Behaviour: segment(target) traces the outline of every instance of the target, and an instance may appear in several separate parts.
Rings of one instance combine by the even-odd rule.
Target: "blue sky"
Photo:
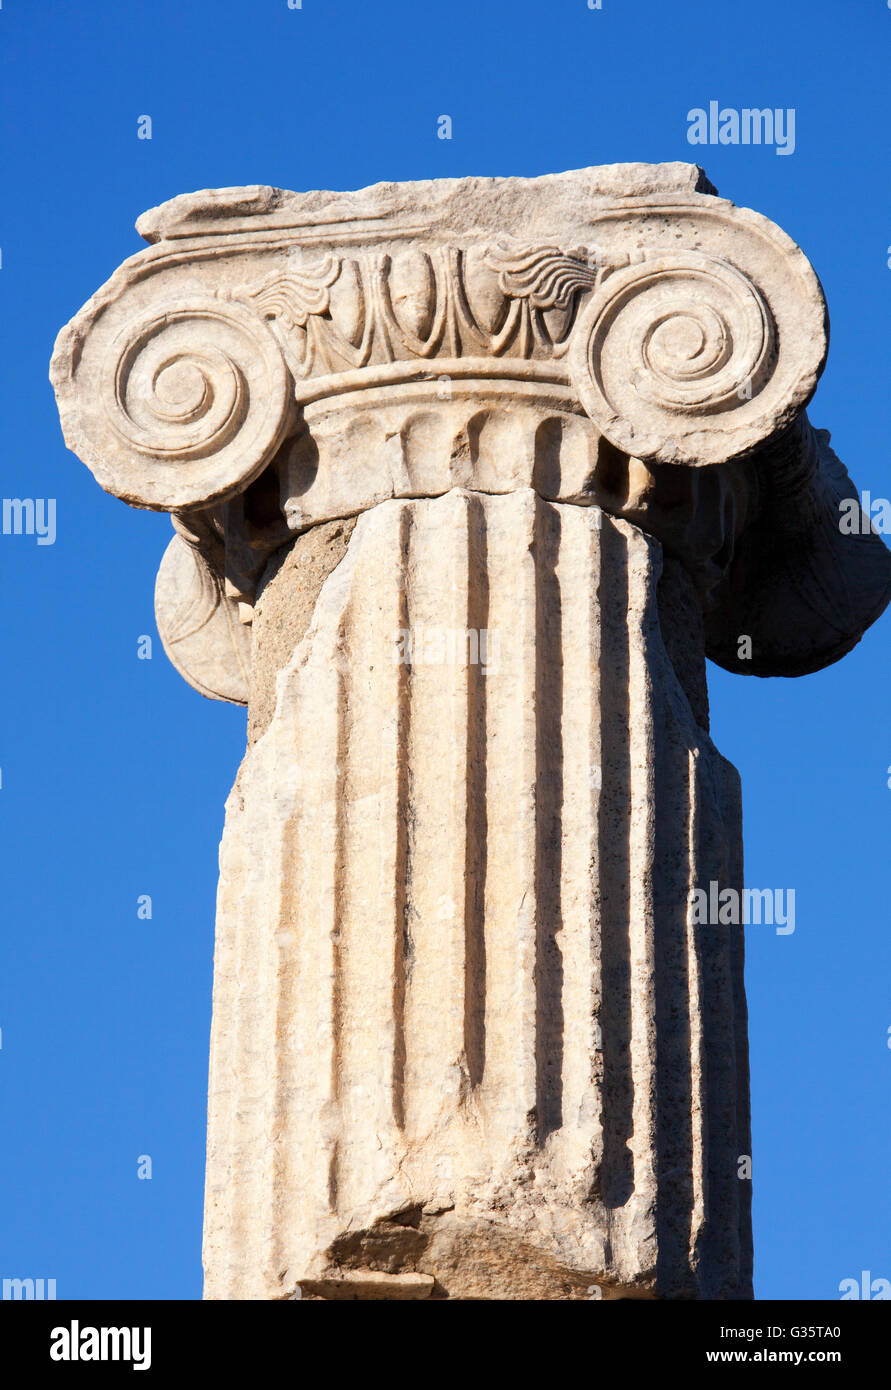
[[[38,547],[33,536],[0,536],[4,678],[0,692],[0,861],[2,865],[0,1275],[56,1278],[58,1297],[199,1298],[200,1235],[216,857],[224,801],[244,749],[245,713],[195,695],[163,658],[137,660],[138,637],[153,633],[152,584],[170,529],[166,516],[134,512],[101,492],[86,469],[64,449],[46,369],[57,330],[140,243],[132,224],[140,212],[182,191],[255,182],[305,190],[458,174],[529,175],[627,159],[700,161],[722,194],[771,216],[805,248],[827,291],[833,328],[829,364],[811,409],[861,488],[891,497],[891,394],[887,389],[891,222],[887,170],[891,11],[883,0],[700,0],[603,0],[599,11],[578,0],[419,4],[268,0],[4,0],[0,11],[2,196],[0,200],[0,462],[4,496],[57,498],[56,544]],[[710,668],[713,739],[743,774],[747,883],[796,888],[796,933],[750,932],[747,974],[751,1022],[757,1296],[836,1299],[842,1278],[891,1275],[888,1171],[891,1106],[889,882],[891,617],[883,620],[842,664],[806,679],[756,681]],[[796,150],[687,144],[687,112],[714,99],[728,106],[795,108]],[[153,1180],[137,1180],[138,1155],[152,1155]],[[137,919],[137,895],[152,895],[152,920]],[[453,139],[436,139],[439,115],[452,116]],[[152,116],[152,141],[137,140],[137,119]]]

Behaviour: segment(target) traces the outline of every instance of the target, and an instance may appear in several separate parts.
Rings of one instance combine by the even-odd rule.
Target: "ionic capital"
[[[130,504],[178,514],[181,528],[159,585],[159,624],[187,679],[190,665],[173,598],[197,566],[217,631],[234,631],[219,605],[246,619],[269,552],[314,524],[355,515],[390,497],[436,496],[458,486],[496,494],[531,487],[548,499],[597,505],[648,530],[689,567],[708,611],[714,611],[745,534],[773,505],[775,471],[786,507],[793,477],[801,495],[792,510],[812,512],[820,457],[802,414],[826,361],[828,316],[818,279],[802,251],[770,220],[718,197],[695,165],[611,165],[530,180],[477,178],[376,186],[352,194],[291,193],[265,187],[207,191],[174,199],[140,218],[137,227],[150,246],[124,264],[59,335],[51,370],[67,442],[106,489]],[[889,591],[887,567],[859,600],[841,641],[851,645]],[[785,666],[808,669],[832,659],[840,638],[815,631]],[[713,646],[732,667],[731,636],[716,619]],[[232,699],[244,653],[218,685],[221,698]],[[784,668],[774,638],[762,650],[762,671]],[[769,583],[795,583],[763,557]],[[222,645],[243,649],[243,634]]]

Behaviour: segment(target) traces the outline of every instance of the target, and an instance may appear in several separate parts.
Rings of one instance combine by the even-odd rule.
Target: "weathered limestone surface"
[[[712,1296],[739,1294],[749,1276],[748,1191],[736,1178],[738,1154],[749,1153],[741,944],[727,927],[706,934],[685,924],[688,890],[701,881],[739,881],[739,780],[695,722],[662,644],[657,609],[660,548],[635,528],[590,508],[545,502],[529,488],[496,497],[458,488],[435,500],[387,501],[359,517],[347,553],[321,587],[311,623],[279,677],[275,717],[245,761],[228,805],[219,901],[214,1040],[212,1059],[207,1245],[211,1297],[281,1297],[341,1269],[428,1272],[441,1295],[504,1298],[586,1298],[590,1286],[653,1288]],[[396,632],[437,627],[499,635],[486,667],[468,661],[407,665],[394,661]]]
[[[230,797],[221,854],[211,1058],[205,1246],[207,1297],[309,1299],[750,1297],[750,1188],[738,1170],[750,1147],[741,929],[688,924],[689,893],[712,882],[742,888],[739,779],[709,740],[705,655],[742,674],[803,675],[846,653],[891,597],[891,559],[875,533],[842,534],[838,501],[856,494],[841,462],[804,413],[825,362],[828,320],[820,285],[802,252],[769,220],[720,198],[695,166],[615,165],[530,180],[473,178],[304,195],[259,187],[188,194],[144,215],[137,224],[150,247],[124,264],[59,336],[51,369],[66,438],[104,486],[132,505],[171,511],[176,532],[157,577],[157,624],[172,662],[198,691],[249,706],[249,749]]]

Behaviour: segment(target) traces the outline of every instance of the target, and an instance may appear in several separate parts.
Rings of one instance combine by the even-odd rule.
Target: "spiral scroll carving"
[[[570,354],[570,371],[586,411],[612,442],[631,455],[690,464],[719,463],[753,448],[776,427],[770,388],[777,361],[777,336],[771,310],[757,287],[735,266],[699,252],[684,252],[645,260],[609,275],[580,316]]]
[[[132,503],[169,509],[220,500],[244,487],[262,468],[280,444],[289,415],[289,378],[278,343],[260,318],[242,306],[210,298],[170,302],[136,320],[108,344],[102,369],[100,398],[109,439],[101,441],[110,476],[102,485]]]

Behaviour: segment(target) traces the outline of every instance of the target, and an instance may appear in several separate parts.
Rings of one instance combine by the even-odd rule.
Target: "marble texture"
[[[828,318],[821,286],[803,252],[769,219],[720,197],[696,165],[612,165],[531,179],[466,178],[302,194],[259,186],[188,193],[144,214],[136,225],[149,246],[121,266],[59,334],[50,370],[66,440],[106,489],[133,506],[170,512],[175,531],[155,586],[158,629],[174,667],[203,695],[248,706],[248,749],[227,805],[217,911],[204,1254],[207,1298],[301,1300],[740,1298],[751,1297],[750,1138],[742,931],[690,923],[688,901],[698,887],[743,887],[739,777],[709,740],[705,656],[740,674],[794,676],[820,669],[849,651],[891,598],[891,558],[875,531],[839,525],[840,503],[857,495],[845,468],[806,413],[827,357]]]

